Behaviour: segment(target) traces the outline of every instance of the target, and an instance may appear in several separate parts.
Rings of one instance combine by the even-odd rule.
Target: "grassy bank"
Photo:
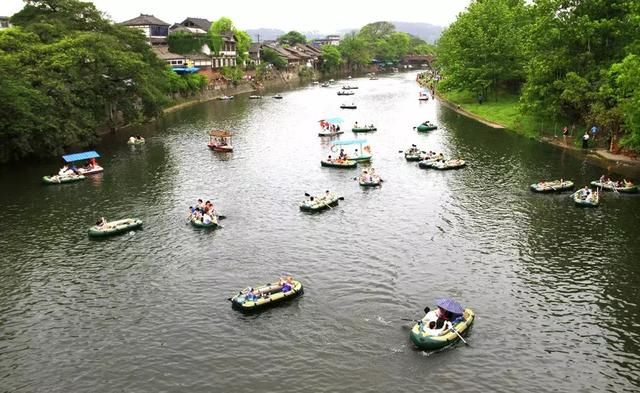
[[[481,104],[477,102],[477,96],[467,91],[452,91],[448,92],[438,92],[438,94],[447,100],[467,111],[491,122],[502,125],[508,129],[532,138],[538,138],[543,136],[542,130],[546,127],[551,128],[549,124],[545,125],[544,122],[535,119],[531,116],[524,115],[520,113],[519,104],[519,96],[514,94],[508,94],[504,93],[498,94],[497,100],[493,96],[489,99]]]

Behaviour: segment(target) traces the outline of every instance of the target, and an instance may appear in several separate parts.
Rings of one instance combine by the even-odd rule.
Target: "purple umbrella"
[[[437,299],[436,304],[440,307],[454,314],[463,314],[464,310],[462,306],[454,300],[450,298],[444,298],[440,299]]]

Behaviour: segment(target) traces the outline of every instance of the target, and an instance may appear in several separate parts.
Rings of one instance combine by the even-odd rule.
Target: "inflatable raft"
[[[377,128],[375,127],[354,127],[353,129],[352,127],[352,132],[357,133],[370,132],[377,131]]]
[[[285,302],[293,299],[303,294],[303,287],[300,281],[292,280],[290,282],[291,289],[283,293],[283,286],[279,283],[272,283],[253,288],[248,288],[239,292],[230,299],[233,308],[242,312],[249,313],[259,311]],[[259,293],[254,297],[249,293]]]
[[[561,192],[571,190],[574,188],[574,183],[571,181],[565,181],[556,180],[552,181],[546,182],[541,182],[534,184],[530,185],[531,190],[535,192],[544,193]]]
[[[582,191],[580,190],[573,194],[574,203],[578,206],[583,207],[595,207],[599,206],[599,193],[596,191],[591,192],[591,197],[584,197]]]
[[[635,185],[625,186],[616,186],[616,183],[612,181],[602,183],[598,181],[592,181],[590,184],[595,187],[601,188],[607,191],[616,191],[622,193],[637,193],[639,188]]]
[[[43,176],[43,182],[47,184],[58,184],[69,183],[78,181],[86,179],[84,175],[66,175],[62,176],[58,175],[53,175],[55,176]]]
[[[423,132],[434,130],[438,127],[430,122],[425,122],[416,127],[417,131],[422,132]]]
[[[443,334],[436,336],[430,335],[427,331],[427,325],[420,320],[412,329],[410,333],[410,338],[416,347],[423,350],[437,350],[456,343],[460,341],[459,336],[452,329],[446,330]],[[462,318],[455,323],[454,322],[453,328],[461,335],[463,335],[469,331],[475,319],[475,315],[473,311],[467,308],[464,311]]]
[[[338,205],[340,197],[333,193],[329,193],[327,196],[313,197],[314,200],[308,199],[300,203],[299,207],[301,211],[311,212],[315,212],[324,210],[332,207]]]
[[[344,168],[356,168],[357,166],[357,161],[349,160],[345,160],[341,161],[333,160],[330,161],[326,160],[322,160],[321,162],[321,166],[325,167]]]
[[[204,224],[201,219],[191,218],[190,222],[193,227],[199,228],[203,228],[214,229],[218,227],[218,219],[216,216],[212,217],[212,222],[208,224]]]
[[[431,164],[431,168],[439,170],[447,170],[458,169],[462,168],[466,166],[466,162],[463,160],[456,159],[452,160],[442,161],[437,161]]]
[[[367,176],[363,176],[361,175],[358,180],[359,180],[359,185],[363,187],[375,187],[380,186],[382,181],[380,177],[376,175],[371,176],[371,177]]]
[[[95,226],[91,227],[88,231],[88,235],[91,237],[104,237],[116,235],[128,232],[131,230],[139,228],[142,226],[142,221],[138,219],[127,218],[129,219],[124,219],[108,222],[104,225],[100,226]]]

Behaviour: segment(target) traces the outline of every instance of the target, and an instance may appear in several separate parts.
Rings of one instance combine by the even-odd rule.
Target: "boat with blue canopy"
[[[98,153],[94,151],[85,152],[72,154],[61,156],[66,163],[54,176],[44,176],[43,181],[48,184],[59,184],[72,182],[84,179],[86,175],[90,175],[103,172],[104,169],[97,163],[96,158],[101,157]],[[75,162],[87,160],[83,166],[79,167],[75,166]]]
[[[320,125],[322,129],[318,134],[318,136],[323,137],[328,137],[335,136],[345,133],[340,129],[340,125],[343,121],[343,119],[339,117],[330,118],[319,120]]]
[[[331,151],[335,153],[341,152],[346,159],[359,162],[367,162],[371,160],[372,156],[370,153],[371,149],[369,145],[367,145],[367,139],[354,139],[350,140],[334,141],[332,144]],[[359,145],[359,148],[356,148],[353,152],[349,153],[345,153],[343,146],[349,146],[352,145]]]

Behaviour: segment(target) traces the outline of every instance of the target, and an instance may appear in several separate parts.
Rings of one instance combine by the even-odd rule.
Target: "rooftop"
[[[169,24],[159,19],[152,15],[148,14],[140,14],[140,16],[120,23],[121,25],[130,26],[145,26],[149,25],[166,26],[170,26]]]

